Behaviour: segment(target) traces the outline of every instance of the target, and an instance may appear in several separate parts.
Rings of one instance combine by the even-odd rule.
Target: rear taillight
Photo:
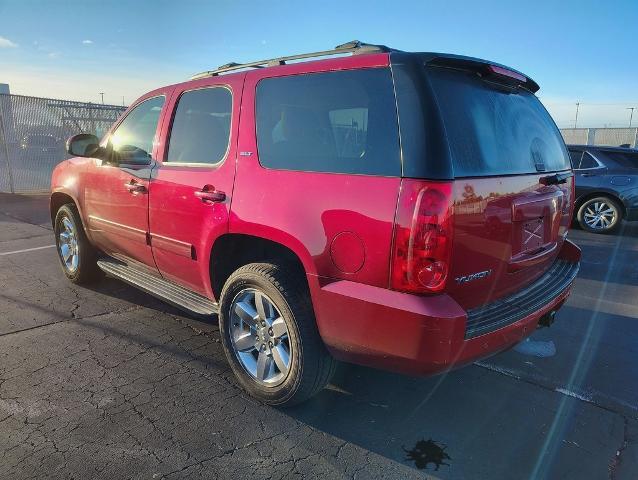
[[[452,182],[427,182],[408,179],[404,179],[399,200],[395,224],[391,279],[391,289],[415,293],[435,293],[443,290],[448,276],[453,234],[452,201]]]

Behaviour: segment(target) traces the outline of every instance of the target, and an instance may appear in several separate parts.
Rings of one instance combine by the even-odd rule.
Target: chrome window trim
[[[574,169],[574,171],[579,171],[596,170],[602,168],[606,168],[606,167],[598,158],[598,157],[588,150],[583,150],[583,155],[585,154],[589,154],[594,160],[597,164],[597,166],[595,167],[583,168]],[[582,163],[582,159],[581,157],[581,161]]]

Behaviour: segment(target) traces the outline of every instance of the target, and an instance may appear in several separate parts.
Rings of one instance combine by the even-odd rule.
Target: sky
[[[80,1],[0,0],[0,83],[10,83],[11,93],[66,99],[100,102],[103,91],[105,103],[128,104],[147,91],[166,84],[183,81],[196,73],[233,61],[239,62],[326,49],[354,39],[386,45],[402,50],[447,52],[486,58],[515,68],[534,78],[542,87],[538,94],[560,127],[574,126],[577,101],[579,105],[578,127],[628,126],[631,107],[638,107],[638,0],[577,1],[565,0],[522,2],[481,0],[435,1],[419,0],[383,2],[351,0],[305,2],[281,0],[255,1],[234,0],[200,1],[178,0]],[[633,123],[638,127],[638,108]]]

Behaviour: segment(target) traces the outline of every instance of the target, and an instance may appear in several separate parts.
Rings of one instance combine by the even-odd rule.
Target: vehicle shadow
[[[613,288],[613,284],[620,286],[638,286],[638,271],[635,259],[638,246],[638,224],[625,222],[617,233],[609,234],[598,234],[590,233],[580,229],[572,229],[569,234],[569,239],[577,244],[582,250],[581,267],[577,277],[581,279],[601,281]]]
[[[470,367],[471,373],[466,369],[433,378],[417,378],[341,363],[336,374],[329,386],[309,401],[291,409],[281,409],[281,413],[318,430],[354,444],[412,468],[416,468],[415,463],[406,457],[419,441],[431,439],[435,448],[459,444],[459,432],[445,424],[444,418],[459,418],[459,410],[467,410],[466,401],[472,384],[485,373],[480,369]],[[181,311],[115,279],[107,277],[103,281],[86,287],[94,292],[178,318],[193,329],[203,330],[218,342],[217,318],[204,319],[188,316]],[[232,372],[225,359],[209,352],[196,359],[215,367],[222,375],[232,377]],[[188,354],[179,347],[153,343],[152,347],[180,357]],[[480,431],[485,418],[482,414],[473,418],[476,431]],[[441,454],[440,474],[445,474],[444,470],[454,459],[447,459]],[[436,420],[425,418],[422,412],[438,412]],[[130,338],[149,345],[149,338]],[[425,469],[431,473],[436,466],[430,462]],[[111,331],[108,333],[126,336],[130,333]],[[100,329],[109,329],[108,325],[101,324]],[[450,402],[450,397],[456,397],[458,402]],[[85,323],[80,317],[76,322]]]
[[[12,194],[0,193],[0,212],[18,221],[43,227],[48,229],[52,229],[49,207],[49,194]]]
[[[616,234],[617,235],[625,236],[630,237],[638,237],[638,222],[623,222],[621,227]]]
[[[218,321],[217,316],[205,317],[195,316],[189,313],[183,311],[153,296],[127,284],[116,278],[105,276],[101,281],[81,287],[99,294],[103,295],[138,306],[145,307],[170,316],[182,318],[201,326],[207,326],[207,329],[217,330]]]
[[[461,472],[476,472],[479,464],[489,465],[490,478],[508,478],[508,470],[521,473],[521,478],[527,478],[526,469],[531,471],[536,461],[535,444],[530,449],[530,438],[542,434],[544,422],[551,422],[556,407],[550,393],[474,365],[435,377],[416,378],[350,365],[343,365],[331,385],[308,402],[283,412],[304,424],[396,462],[439,478],[465,478]],[[524,448],[529,450],[520,466],[515,462]],[[530,409],[543,410],[539,416],[530,415]],[[430,446],[429,453],[423,446]]]
[[[50,309],[25,300],[0,293],[0,298],[20,305],[25,308],[37,311],[54,317],[49,324],[65,322],[71,322],[98,329],[117,337],[152,348],[156,349],[181,359],[194,360],[222,369],[227,369],[229,374],[232,373],[226,362],[225,358],[219,358],[208,353],[196,354],[178,345],[172,345],[155,340],[151,337],[133,333],[129,331],[111,326],[107,321],[97,324],[96,319],[103,315],[117,315],[123,313],[117,310],[96,315],[81,316],[76,318],[62,312],[54,312]],[[140,291],[131,292],[135,299],[134,304],[174,317],[184,318],[194,326],[210,326],[214,336],[218,330],[216,318],[198,320],[187,317],[180,311]],[[121,300],[125,300],[127,296],[118,294],[118,289],[114,287],[108,279],[91,288],[83,287],[95,292],[112,296]],[[198,335],[207,333],[196,328]],[[122,283],[112,279],[113,283]]]

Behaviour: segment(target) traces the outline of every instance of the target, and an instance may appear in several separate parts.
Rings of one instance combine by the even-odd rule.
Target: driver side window
[[[110,137],[110,142],[113,148],[114,159],[117,163],[134,164],[146,164],[150,163],[156,131],[161,111],[165,101],[163,95],[143,101],[130,112]]]

